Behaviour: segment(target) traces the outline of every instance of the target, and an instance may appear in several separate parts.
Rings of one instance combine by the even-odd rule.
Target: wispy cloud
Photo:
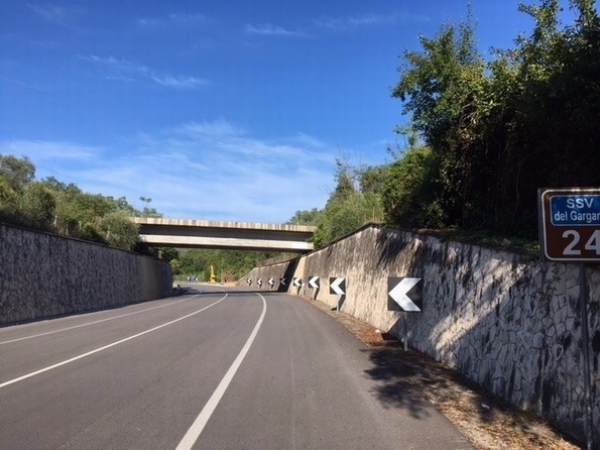
[[[245,29],[246,32],[253,34],[265,36],[295,37],[303,36],[303,33],[297,31],[293,31],[282,28],[282,27],[270,24],[265,24],[257,26],[252,25],[248,24]]]
[[[7,141],[0,141],[0,154],[7,154],[27,156],[35,162],[38,161],[64,161],[81,162],[92,161],[100,155],[104,150],[100,147],[87,146],[58,141],[42,141],[34,140],[30,141],[24,140],[9,140]]]
[[[183,13],[172,13],[165,17],[153,18],[140,17],[135,22],[141,27],[148,28],[166,26],[191,26],[205,23],[210,20],[202,14],[196,13],[189,14]]]
[[[54,176],[65,183],[73,182],[85,191],[118,197],[124,196],[134,205],[141,196],[153,198],[152,206],[169,217],[217,220],[282,223],[291,218],[296,211],[323,206],[327,198],[327,187],[332,181],[338,149],[309,136],[301,135],[277,139],[262,139],[225,120],[206,122],[191,122],[172,128],[136,136],[109,148],[81,146],[73,143],[25,141],[0,142],[0,152],[28,156],[38,168],[38,177]]]
[[[141,65],[122,59],[117,58],[113,56],[103,57],[95,55],[80,55],[79,57],[84,60],[99,66],[103,66],[112,72],[116,73],[137,74],[147,75],[151,72],[146,66]]]
[[[208,80],[195,77],[187,76],[159,76],[153,75],[151,78],[156,82],[164,86],[183,89],[196,87],[203,86],[210,84]]]
[[[44,5],[29,3],[25,5],[33,12],[48,22],[58,25],[64,26],[73,25],[77,16],[81,14],[82,10],[73,8],[66,8],[45,3]]]
[[[245,134],[244,130],[231,124],[230,122],[221,119],[216,121],[204,122],[193,122],[187,123],[175,128],[171,129],[170,132],[178,136],[186,136],[195,139],[199,139],[206,138],[211,140],[228,139]]]
[[[112,80],[119,81],[130,82],[136,79],[149,79],[163,86],[182,89],[190,89],[205,86],[210,84],[209,80],[191,76],[163,74],[159,74],[146,66],[122,59],[115,58],[114,56],[102,57],[95,55],[79,55],[81,59],[98,66],[102,67],[108,72],[107,78]]]
[[[427,16],[403,13],[380,14],[372,13],[364,13],[366,14],[355,16],[333,17],[322,17],[315,20],[315,24],[320,27],[341,31],[361,28],[412,22],[426,22],[430,20]]]

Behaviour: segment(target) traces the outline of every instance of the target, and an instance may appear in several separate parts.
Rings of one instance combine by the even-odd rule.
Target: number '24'
[[[563,252],[564,255],[569,256],[577,256],[581,255],[581,250],[576,248],[581,238],[579,232],[572,230],[566,230],[562,235],[563,238],[572,238],[571,242],[568,244]],[[591,236],[585,244],[584,247],[585,250],[594,251],[596,255],[600,255],[600,230],[596,230]]]

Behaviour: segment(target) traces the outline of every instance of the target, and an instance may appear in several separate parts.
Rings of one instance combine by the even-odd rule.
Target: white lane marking
[[[267,306],[265,298],[261,295],[257,294],[263,300],[263,309],[260,317],[258,321],[244,346],[204,407],[175,450],[191,450],[198,439],[207,423],[217,407],[220,401],[244,359],[257,335],[266,314]]]
[[[20,341],[44,336],[87,326],[105,322],[141,313],[165,307],[174,305],[181,302],[197,297],[197,295],[188,298],[179,300],[173,303],[165,304],[150,308],[121,315],[78,325],[63,328],[56,330],[51,331],[23,337],[13,339],[4,341],[0,341],[0,345],[17,342]]]
[[[173,324],[195,315],[206,310],[227,298],[228,294],[217,301],[199,310],[163,324],[112,343],[88,352],[33,372],[13,379],[0,384],[0,389],[10,385],[24,380],[65,365],[70,363],[100,352],[149,333]]]

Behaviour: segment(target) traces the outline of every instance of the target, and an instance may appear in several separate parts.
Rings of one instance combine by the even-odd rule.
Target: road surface
[[[178,449],[246,449],[250,450],[323,449],[436,449],[455,450],[472,448],[447,420],[426,403],[394,389],[386,370],[369,357],[369,350],[338,323],[306,301],[279,293],[245,291],[199,285],[179,296],[115,309],[0,329],[0,450],[69,449]]]

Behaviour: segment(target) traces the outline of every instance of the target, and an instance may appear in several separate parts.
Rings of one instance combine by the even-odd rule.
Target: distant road
[[[416,449],[447,450],[471,448],[449,422],[425,402],[397,402],[407,394],[390,382],[385,367],[377,367],[366,348],[333,319],[305,301],[287,295],[264,292],[258,293],[199,285],[179,296],[117,309],[0,329],[0,450],[69,449],[160,449],[253,450],[324,449]]]

